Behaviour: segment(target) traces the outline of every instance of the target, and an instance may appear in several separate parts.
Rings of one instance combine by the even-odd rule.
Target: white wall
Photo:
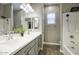
[[[5,16],[9,18],[11,18],[11,4],[6,4],[8,5],[4,5],[4,14],[3,12],[4,16]]]
[[[19,27],[21,24],[21,12],[19,11],[14,11],[14,27]]]
[[[3,16],[3,5],[0,5],[0,16]]]
[[[13,8],[12,4],[7,4],[3,6],[3,14],[4,16],[9,18],[10,24],[10,28],[12,31],[13,27]]]
[[[6,20],[5,18],[3,23],[2,23],[4,26],[3,25],[4,33],[8,31],[10,27],[11,31],[13,27],[13,9],[11,4],[4,4],[6,5],[0,4],[0,16],[3,16],[8,17],[9,22],[8,20],[9,24],[8,25]],[[0,20],[1,22],[1,17]],[[1,25],[1,24],[0,23],[0,25]]]

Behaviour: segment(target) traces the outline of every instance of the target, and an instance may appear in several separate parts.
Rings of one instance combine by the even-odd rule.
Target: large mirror
[[[25,5],[21,3],[18,4],[16,3],[13,4],[7,4],[3,6],[4,8],[3,13],[5,14],[0,15],[0,34],[9,34],[9,32],[17,33],[18,31],[18,33],[22,31],[23,32],[29,30],[27,29],[32,30],[40,29],[39,28],[39,17],[37,17],[37,14],[35,15],[34,16],[35,12],[31,5],[30,4],[26,4],[26,7],[29,7],[27,5],[31,6],[32,10],[27,10],[30,12],[26,12],[23,8],[22,10],[21,6]],[[2,17],[1,18],[1,16],[2,16]]]
[[[28,25],[27,28],[33,30],[40,28],[39,27],[39,18],[37,17],[28,17],[30,18],[25,18],[25,20],[26,24],[24,25]]]

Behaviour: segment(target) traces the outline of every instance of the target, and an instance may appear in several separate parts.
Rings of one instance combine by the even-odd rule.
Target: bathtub
[[[79,49],[76,45],[74,49],[73,49],[69,46],[63,45],[63,54],[66,55],[79,55]]]

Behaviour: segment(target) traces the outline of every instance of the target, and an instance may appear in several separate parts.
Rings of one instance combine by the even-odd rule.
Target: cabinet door
[[[38,45],[39,51],[42,46],[42,39],[41,34],[38,38]]]
[[[32,47],[28,53],[28,55],[35,55],[36,54],[35,51],[35,47],[36,46]]]
[[[35,50],[37,56],[39,51],[38,46],[38,37],[36,40],[36,44],[34,45],[36,45]]]

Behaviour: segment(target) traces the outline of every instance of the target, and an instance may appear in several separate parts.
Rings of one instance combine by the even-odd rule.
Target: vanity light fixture
[[[34,10],[31,6],[30,4],[24,4],[20,5],[20,8],[24,10],[26,13],[33,12],[34,12]]]
[[[20,5],[21,10],[22,8],[26,13],[30,12],[26,9],[26,5],[25,4],[21,4],[23,5]]]

